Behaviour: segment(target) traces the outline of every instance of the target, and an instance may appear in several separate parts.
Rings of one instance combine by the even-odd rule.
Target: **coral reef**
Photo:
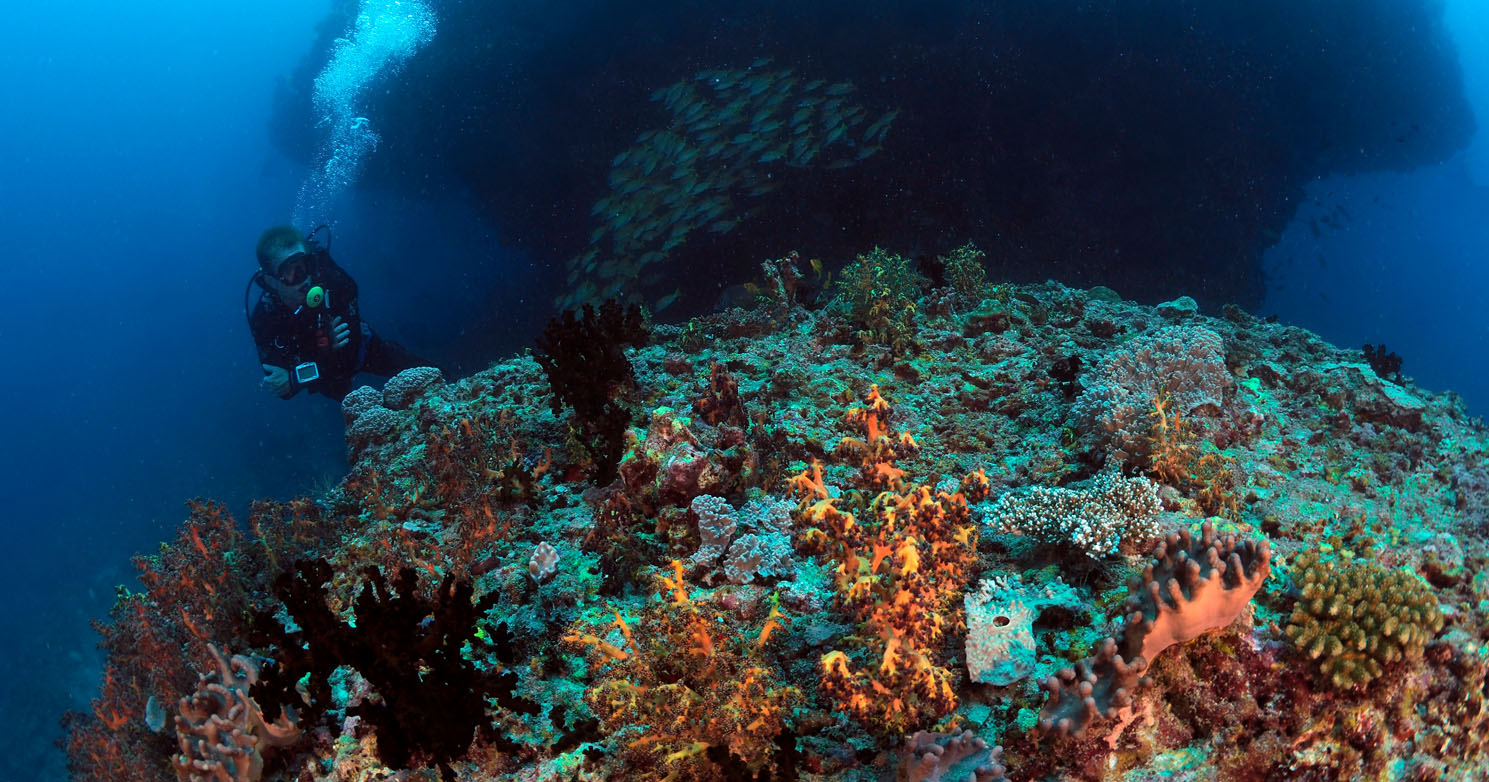
[[[1045,544],[1068,545],[1093,558],[1113,555],[1124,544],[1139,544],[1155,534],[1154,517],[1161,509],[1157,494],[1157,485],[1145,478],[1123,478],[1115,473],[1107,472],[1098,477],[1085,489],[1035,487],[1021,492],[1003,494],[987,511],[987,519],[996,530],[1027,535]]]
[[[871,779],[1151,779],[1164,774],[1213,779],[1473,779],[1483,775],[1489,574],[1484,505],[1489,431],[1457,399],[1382,378],[1353,352],[1230,307],[1211,317],[1182,300],[1141,307],[1102,289],[976,283],[975,250],[963,246],[940,266],[869,254],[896,283],[863,303],[865,317],[906,315],[873,335],[851,312],[845,287],[831,303],[822,287],[834,272],[794,254],[764,264],[753,302],[636,336],[640,316],[617,305],[556,320],[540,359],[519,355],[465,379],[414,369],[382,390],[358,389],[342,403],[351,463],[341,483],[311,499],[255,503],[245,524],[200,501],[168,544],[139,560],[141,588],[122,592],[102,631],[107,664],[93,708],[67,717],[69,759],[76,778],[157,782],[184,748],[168,729],[177,720],[228,741],[187,740],[190,758],[269,782],[636,779],[864,782]],[[292,723],[301,740],[271,749],[249,739]]]

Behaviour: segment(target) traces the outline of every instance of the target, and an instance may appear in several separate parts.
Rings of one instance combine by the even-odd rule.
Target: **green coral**
[[[955,250],[945,258],[946,279],[952,288],[960,297],[974,306],[981,301],[986,289],[986,275],[983,263],[985,254],[970,242]]]
[[[909,260],[876,247],[867,255],[862,255],[844,269],[837,283],[837,298],[848,310],[849,318],[856,328],[859,340],[864,343],[888,346],[895,353],[903,353],[911,346],[920,278],[913,270]]]
[[[1328,683],[1340,691],[1367,684],[1380,675],[1385,664],[1418,658],[1427,642],[1443,626],[1443,618],[1431,588],[1417,576],[1405,570],[1390,570],[1369,561],[1345,562],[1322,559],[1317,551],[1300,554],[1293,564],[1293,583],[1301,592],[1285,632],[1295,645],[1315,662]]]

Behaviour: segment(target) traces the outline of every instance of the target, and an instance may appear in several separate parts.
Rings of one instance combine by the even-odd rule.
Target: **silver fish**
[[[875,140],[876,137],[884,132],[898,115],[899,109],[892,109],[873,122],[864,132],[864,139],[870,141]]]

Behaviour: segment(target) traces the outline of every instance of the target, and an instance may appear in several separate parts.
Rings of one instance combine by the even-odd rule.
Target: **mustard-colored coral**
[[[600,672],[584,698],[606,733],[617,734],[633,778],[685,782],[717,779],[718,769],[706,754],[711,746],[725,749],[754,772],[768,767],[776,751],[774,741],[800,697],[800,691],[786,684],[764,651],[790,620],[771,598],[769,615],[758,630],[731,631],[740,620],[715,601],[694,601],[683,576],[681,562],[675,562],[657,578],[658,599],[649,604],[633,629],[619,613],[605,629],[609,641],[577,628],[564,638],[576,648],[591,647],[590,657]]]
[[[1442,628],[1443,618],[1431,588],[1418,577],[1404,570],[1389,570],[1373,562],[1342,562],[1324,559],[1315,551],[1299,555],[1293,565],[1293,583],[1301,592],[1285,632],[1295,645],[1318,664],[1319,671],[1331,686],[1340,690],[1366,685],[1382,674],[1383,666],[1400,661],[1417,659],[1430,638]]]
[[[913,270],[908,259],[877,248],[845,267],[837,283],[838,300],[846,304],[849,318],[857,329],[857,336],[862,343],[887,346],[894,353],[905,353],[912,345],[915,327],[916,300],[919,294],[919,277]]]
[[[975,307],[982,299],[987,287],[985,270],[983,264],[986,255],[972,243],[972,241],[955,250],[944,259],[946,279],[952,288],[966,303],[967,307]]]

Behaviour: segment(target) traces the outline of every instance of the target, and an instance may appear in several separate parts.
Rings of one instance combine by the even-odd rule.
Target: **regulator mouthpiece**
[[[324,302],[325,296],[325,291],[322,287],[317,285],[310,288],[305,295],[305,304],[311,308],[317,308]]]

